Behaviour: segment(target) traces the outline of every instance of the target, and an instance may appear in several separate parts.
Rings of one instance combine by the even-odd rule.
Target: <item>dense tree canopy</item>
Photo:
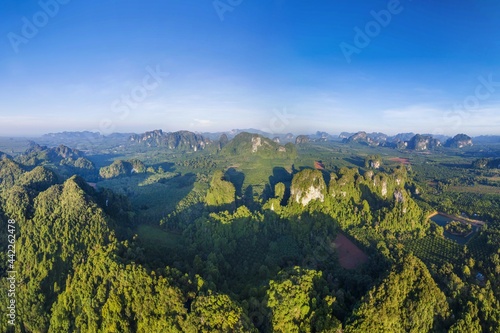
[[[402,259],[401,263],[397,264],[379,286],[374,287],[364,298],[360,306],[354,311],[353,316],[346,328],[346,332],[411,332],[416,333],[429,332],[436,328],[436,319],[446,317],[448,313],[448,306],[445,296],[435,283],[424,264],[414,256],[409,256]]]
[[[82,153],[65,147],[51,148],[33,146],[23,158],[31,165],[15,162],[7,157],[0,159],[0,288],[7,290],[8,238],[7,220],[15,218],[17,289],[16,294],[17,318],[15,328],[0,321],[0,332],[371,332],[498,332],[500,328],[500,222],[500,200],[497,194],[445,193],[432,198],[418,166],[392,166],[386,162],[378,168],[371,162],[383,160],[379,155],[364,154],[356,160],[359,167],[329,167],[335,160],[320,170],[299,166],[273,167],[273,154],[279,155],[281,162],[292,159],[297,150],[251,135],[245,134],[217,151],[183,155],[171,163],[149,164],[149,169],[135,155],[100,169],[103,176],[145,174],[111,180],[100,180],[94,189],[81,177],[58,172],[92,167]],[[447,239],[445,230],[474,229],[472,224],[450,223],[447,229],[427,219],[435,206],[449,213],[462,213],[489,221],[464,245]],[[269,165],[261,170],[267,190],[257,194],[247,182],[249,177],[224,158],[238,155],[238,144],[250,155],[255,148],[256,165],[265,160]],[[157,219],[144,214],[153,200],[163,215]],[[101,184],[114,181],[125,190],[119,194]],[[0,292],[0,304],[9,304],[8,294]],[[161,181],[163,193],[150,190]],[[0,317],[6,317],[6,308],[0,307]],[[139,196],[148,191],[152,193],[144,198]],[[132,185],[145,190],[140,194]]]

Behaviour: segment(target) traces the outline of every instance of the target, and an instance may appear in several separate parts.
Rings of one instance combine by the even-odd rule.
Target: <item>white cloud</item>
[[[213,121],[205,119],[197,119],[195,118],[193,123],[191,123],[191,126],[195,126],[208,127],[213,125],[214,123]]]

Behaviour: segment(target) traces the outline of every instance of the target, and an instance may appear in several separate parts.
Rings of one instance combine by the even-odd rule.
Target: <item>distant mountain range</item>
[[[435,136],[428,134],[401,133],[394,136],[389,136],[383,133],[367,133],[362,131],[347,136],[351,133],[341,133],[340,137],[344,143],[356,143],[371,146],[381,146],[402,149],[421,151],[431,150],[443,146],[453,148],[461,148],[474,145],[472,138],[464,134],[459,134],[452,138],[446,136],[440,135]]]
[[[40,137],[40,142],[48,146],[64,145],[78,148],[85,151],[92,150],[94,146],[113,147],[119,147],[124,148],[131,145],[148,148],[153,147],[164,147],[170,150],[189,151],[195,151],[213,147],[220,149],[241,133],[253,133],[269,139],[280,145],[284,145],[288,143],[303,144],[310,142],[317,142],[336,141],[348,144],[356,144],[422,151],[435,149],[439,147],[462,148],[478,144],[493,144],[500,143],[500,136],[480,136],[472,138],[465,134],[459,134],[454,137],[439,135],[407,133],[401,133],[392,136],[378,132],[369,133],[361,131],[355,133],[343,132],[338,135],[334,135],[321,131],[311,134],[302,134],[296,135],[292,133],[276,134],[250,128],[251,129],[235,129],[223,132],[208,132],[198,133],[187,131],[165,132],[159,129],[138,134],[134,133],[115,133],[104,136],[97,132],[72,132],[50,133]]]

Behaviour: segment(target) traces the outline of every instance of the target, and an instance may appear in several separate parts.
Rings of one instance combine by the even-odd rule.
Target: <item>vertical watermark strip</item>
[[[7,294],[8,304],[6,305],[7,311],[6,315],[8,318],[8,324],[14,327],[16,316],[16,282],[17,272],[15,271],[16,251],[16,221],[9,218],[7,226],[8,243],[7,266]]]

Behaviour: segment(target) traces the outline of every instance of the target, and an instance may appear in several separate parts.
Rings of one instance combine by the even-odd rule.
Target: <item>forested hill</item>
[[[222,148],[222,154],[230,156],[247,156],[268,158],[285,157],[294,157],[296,154],[296,147],[291,143],[289,143],[282,145],[270,139],[259,134],[255,134],[246,132],[242,132],[237,135]]]
[[[95,165],[88,159],[84,153],[76,149],[73,149],[64,145],[53,147],[42,146],[31,141],[30,147],[23,153],[15,157],[15,161],[28,167],[41,166],[45,166],[53,169],[64,176],[69,177],[75,174],[83,176],[90,179],[95,179],[96,173]]]
[[[330,170],[324,165],[319,168],[279,169],[283,177],[269,174],[269,191],[256,197],[250,187],[242,192],[242,177],[234,167],[183,177],[174,173],[159,172],[134,159],[118,160],[103,170],[103,183],[116,182],[119,187],[132,186],[128,196],[118,194],[105,187],[95,189],[79,176],[64,176],[45,166],[26,165],[7,158],[0,160],[0,203],[1,289],[8,290],[8,264],[13,263],[16,273],[16,326],[0,321],[0,332],[346,332],[498,332],[500,328],[499,280],[500,264],[498,249],[500,235],[498,224],[492,222],[465,246],[445,240],[443,228],[428,219],[431,210],[429,204],[422,204],[421,188],[410,166],[381,167],[381,156],[367,155],[363,169],[343,167]],[[255,135],[242,133],[222,148],[219,155],[225,158],[233,153],[255,155],[263,161],[295,162],[297,151],[276,157],[282,145]],[[180,197],[166,214],[145,223],[140,188],[151,189],[155,184],[165,189],[164,195]],[[8,220],[15,220],[16,250],[15,262],[8,254]],[[159,196],[155,193],[147,198],[164,204],[171,198]],[[0,304],[11,302],[8,293],[0,293]],[[113,179],[122,168],[131,174]],[[0,317],[6,318],[8,313],[5,307],[0,307]],[[497,217],[494,199],[489,213]]]

